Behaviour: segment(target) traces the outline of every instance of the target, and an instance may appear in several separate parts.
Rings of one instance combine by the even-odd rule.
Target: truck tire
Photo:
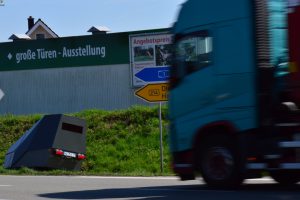
[[[198,165],[201,174],[203,178],[207,185],[216,188],[234,188],[239,186],[242,182],[244,180],[242,172],[242,167],[241,162],[238,155],[234,144],[230,138],[226,137],[226,135],[214,135],[213,137],[209,137],[204,141],[202,141],[198,158]]]
[[[272,171],[274,172],[270,172],[271,177],[278,183],[281,185],[288,186],[296,184],[300,181],[300,172],[298,171],[291,172],[285,171]]]

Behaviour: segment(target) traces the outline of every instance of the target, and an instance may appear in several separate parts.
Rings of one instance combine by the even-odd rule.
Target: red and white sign
[[[172,34],[163,32],[161,33],[156,33],[152,34],[150,33],[146,34],[130,35],[130,58],[133,76],[132,74],[133,81],[132,79],[133,86],[137,87],[147,85],[147,82],[137,77],[136,74],[140,72],[146,68],[164,68],[170,66],[171,62]]]

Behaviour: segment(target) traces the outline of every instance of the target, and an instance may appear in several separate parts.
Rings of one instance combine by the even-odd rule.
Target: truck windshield
[[[203,30],[199,32],[194,32],[190,34],[184,35],[177,35],[175,38],[173,67],[171,67],[170,90],[177,85],[184,76],[192,73],[202,69],[208,66],[212,63],[212,54],[213,48],[212,50],[213,37],[209,36],[208,32]]]
[[[287,1],[285,0],[269,0],[268,3],[270,18],[270,25],[269,23],[270,30],[270,34],[271,56],[271,62],[273,66],[276,66],[276,77],[280,77],[284,76],[288,74],[288,52],[287,47],[288,43],[287,38],[287,16],[288,12],[287,7]]]
[[[201,69],[202,68],[209,65],[211,63],[212,43],[212,37],[209,37],[206,32],[201,32],[203,33],[195,33],[184,37],[179,39],[176,41],[175,50],[176,64],[180,67],[182,67],[186,71],[182,73],[188,73],[188,74]]]

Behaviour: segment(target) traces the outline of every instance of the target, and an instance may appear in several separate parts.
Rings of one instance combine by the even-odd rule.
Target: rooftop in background
[[[28,35],[24,34],[13,34],[7,39],[14,40],[31,40],[31,39]]]
[[[39,39],[58,38],[59,36],[44,22],[40,19],[39,19],[35,22],[34,23],[34,19],[31,15],[27,20],[28,20],[28,31],[24,34],[13,34],[8,38],[15,41],[16,40],[27,40],[34,39],[32,40]]]
[[[86,32],[91,32],[93,34],[104,34],[110,31],[111,31],[108,27],[104,26],[93,26]]]

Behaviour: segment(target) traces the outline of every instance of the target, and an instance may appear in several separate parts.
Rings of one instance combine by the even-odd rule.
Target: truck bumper
[[[172,168],[175,173],[182,179],[180,180],[194,180],[195,178],[195,176],[194,155],[192,150],[186,150],[188,151],[178,152],[174,152],[173,155]]]

